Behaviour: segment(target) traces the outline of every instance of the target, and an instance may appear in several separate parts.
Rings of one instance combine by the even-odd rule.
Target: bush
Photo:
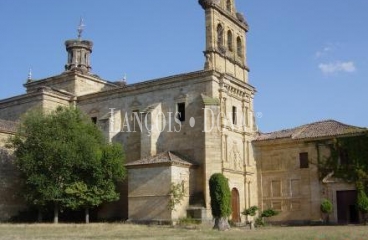
[[[266,225],[263,219],[264,218],[259,217],[255,219],[255,227],[262,227]]]
[[[325,217],[324,221],[328,224],[329,222],[329,215],[332,211],[333,209],[333,205],[330,200],[326,199],[323,199],[321,204],[320,207],[321,212],[324,213]]]
[[[358,194],[357,202],[357,206],[358,210],[362,213],[363,217],[364,224],[366,225],[368,221],[367,217],[368,209],[368,198],[366,194],[363,190],[360,190]]]
[[[211,203],[212,215],[216,218],[226,217],[230,216],[231,212],[231,193],[229,188],[228,181],[223,174],[218,173],[212,175],[209,181],[210,193],[211,199]]]
[[[279,213],[279,212],[275,210],[270,208],[271,209],[267,209],[262,212],[260,216],[260,217],[265,218],[267,218],[278,215]]]
[[[244,210],[242,213],[243,215],[250,216],[255,216],[257,211],[260,209],[256,206],[253,206],[249,207],[250,208]]]
[[[230,216],[231,212],[231,194],[227,178],[221,173],[216,173],[211,176],[209,180],[209,186],[211,201],[211,206],[212,214],[215,219],[215,224],[214,228],[220,230],[226,230],[230,228],[230,226],[227,220],[228,216]]]
[[[320,207],[321,212],[324,213],[328,214],[332,212],[333,206],[333,204],[327,199],[323,199]]]

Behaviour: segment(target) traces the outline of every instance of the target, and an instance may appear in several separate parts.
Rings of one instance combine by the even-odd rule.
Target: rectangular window
[[[271,180],[271,191],[272,197],[281,197],[281,181],[277,180],[273,180],[272,182]]]
[[[309,168],[308,153],[309,152],[303,152],[299,154],[300,168]]]
[[[339,153],[339,164],[342,165],[347,165],[349,164],[349,160],[348,151],[345,149],[341,148],[340,147],[338,151]]]
[[[234,105],[232,108],[232,121],[235,126],[237,123],[237,109]]]
[[[97,117],[91,117],[91,121],[95,124],[97,124]]]
[[[185,121],[185,104],[184,102],[182,103],[178,103],[177,106],[177,117],[181,122]]]

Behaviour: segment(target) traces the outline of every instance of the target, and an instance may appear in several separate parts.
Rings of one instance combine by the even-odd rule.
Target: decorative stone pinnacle
[[[31,82],[32,80],[32,70],[33,69],[29,68],[28,77],[27,78],[27,82]]]
[[[78,35],[78,39],[80,40],[82,36],[83,30],[84,32],[84,28],[86,25],[84,23],[83,18],[80,18],[80,22],[78,27],[77,29]]]

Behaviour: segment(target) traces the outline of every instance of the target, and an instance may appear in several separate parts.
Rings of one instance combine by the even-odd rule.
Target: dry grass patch
[[[214,230],[207,226],[202,226],[192,229],[188,229],[180,227],[160,226],[154,226],[127,224],[119,224],[91,224],[87,225],[81,224],[61,224],[57,225],[49,224],[4,224],[0,225],[0,239],[35,240],[51,240],[56,239],[60,240],[73,239],[99,239],[103,240],[124,239],[155,239],[159,240],[166,239],[188,239],[192,240],[207,239],[253,239],[266,240],[270,239],[295,240],[364,240],[368,239],[368,226],[351,226],[295,227],[269,227],[252,230],[244,228],[234,228],[229,231],[221,232]]]

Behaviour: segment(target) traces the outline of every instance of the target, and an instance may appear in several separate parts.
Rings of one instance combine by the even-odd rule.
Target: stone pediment
[[[140,167],[144,167],[142,166],[149,167],[154,167],[158,165],[176,165],[180,166],[189,167],[193,165],[192,163],[183,157],[177,154],[170,151],[165,151],[154,156],[150,156],[130,163],[128,163],[125,165],[127,168]]]

